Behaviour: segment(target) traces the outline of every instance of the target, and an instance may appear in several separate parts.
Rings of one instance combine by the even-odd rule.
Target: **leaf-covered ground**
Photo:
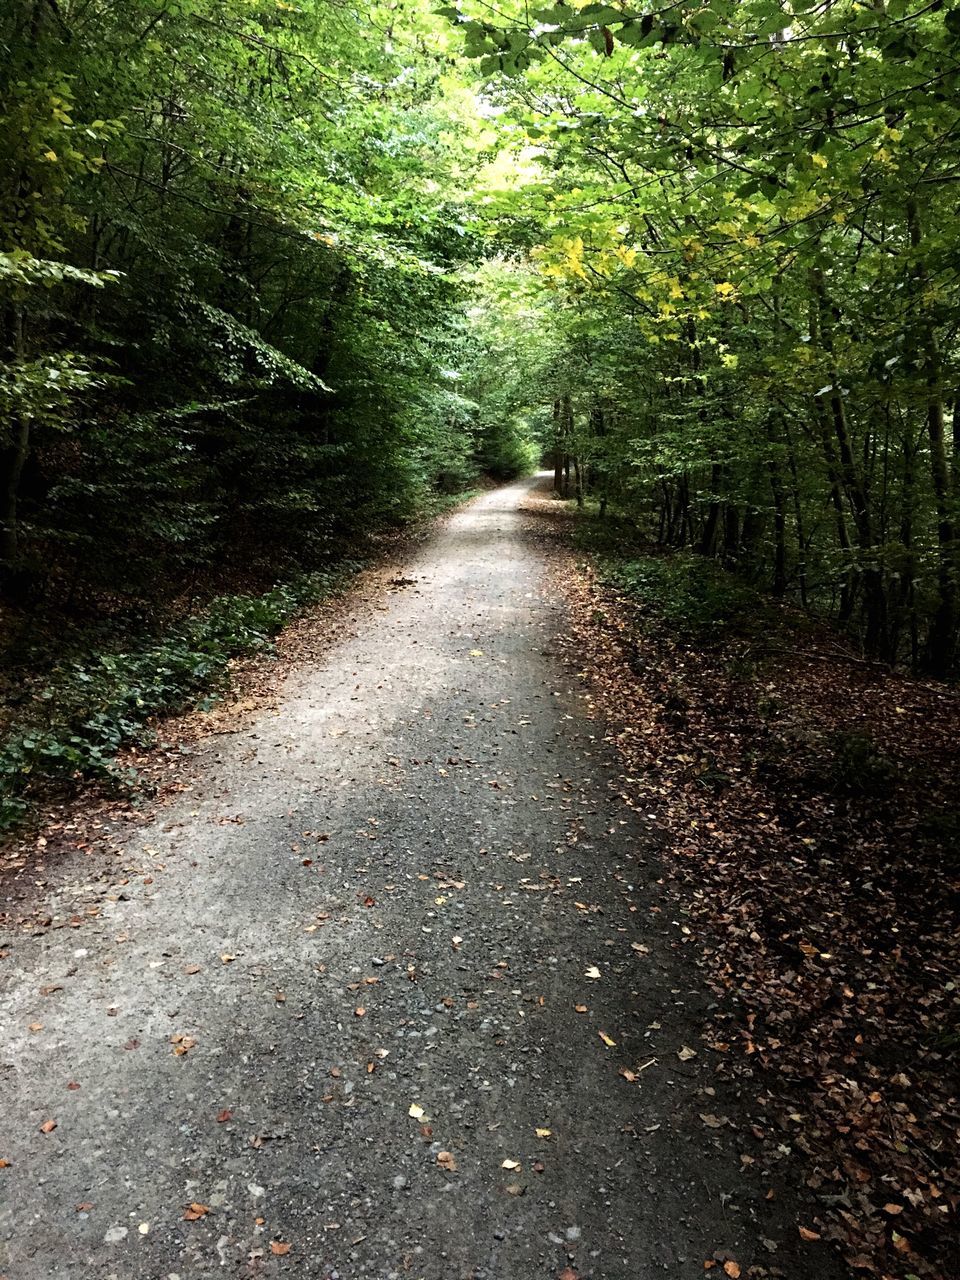
[[[837,1243],[854,1273],[894,1280],[946,1280],[956,1274],[958,1097],[957,873],[960,700],[948,687],[902,678],[884,667],[859,662],[829,636],[798,628],[786,613],[759,637],[733,625],[691,642],[650,603],[610,584],[596,567],[563,554],[555,559],[556,584],[573,607],[568,647],[595,702],[595,714],[623,758],[623,797],[660,829],[666,871],[687,920],[683,933],[717,999],[708,1039],[721,1055],[722,1073],[745,1082],[755,1101],[755,1136],[793,1158],[821,1207],[815,1233]],[[557,527],[556,503],[533,499],[545,527]]]

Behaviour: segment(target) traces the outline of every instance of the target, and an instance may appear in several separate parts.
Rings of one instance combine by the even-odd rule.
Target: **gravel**
[[[546,554],[519,513],[527,483],[488,493],[451,517],[396,575],[403,585],[376,598],[352,600],[326,659],[290,674],[276,709],[207,744],[198,783],[129,837],[123,856],[104,866],[95,855],[66,859],[46,891],[54,928],[1,940],[10,952],[0,971],[0,1160],[0,1270],[12,1280],[294,1275],[347,1280],[528,1280],[572,1271],[593,1280],[702,1276],[705,1259],[815,1280],[842,1275],[818,1245],[795,1254],[798,1213],[785,1170],[765,1168],[746,1127],[747,1100],[725,1094],[698,1028],[707,997],[675,947],[677,909],[665,898],[649,826],[619,801],[616,773],[570,673],[552,653],[564,616],[543,575]],[[704,1127],[702,1112],[725,1116],[721,1131]]]

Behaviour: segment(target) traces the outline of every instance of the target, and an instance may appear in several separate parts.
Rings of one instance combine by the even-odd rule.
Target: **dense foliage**
[[[518,180],[511,192],[490,195],[484,211],[500,217],[500,234],[536,260],[542,347],[538,373],[552,384],[559,487],[619,505],[663,544],[694,549],[838,619],[872,653],[945,674],[955,663],[958,625],[958,496],[960,469],[957,388],[960,9],[939,0],[708,0],[659,8],[628,4],[487,5],[467,0],[444,11],[501,109],[501,138],[515,152]]]
[[[13,0],[0,14],[4,75],[0,93],[0,294],[5,362],[0,377],[4,448],[0,554],[8,603],[48,602],[93,614],[134,609],[235,566],[262,566],[265,577],[321,562],[358,533],[416,512],[432,492],[464,490],[477,475],[479,457],[501,472],[512,466],[479,426],[478,407],[463,395],[456,379],[471,342],[462,322],[463,265],[474,250],[462,213],[463,193],[484,143],[474,101],[451,75],[446,23],[412,7],[401,29],[393,7],[202,0],[59,0]]]

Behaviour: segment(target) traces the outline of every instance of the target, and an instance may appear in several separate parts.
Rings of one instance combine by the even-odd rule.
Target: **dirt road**
[[[796,1280],[838,1276],[828,1256],[796,1241],[803,1208],[750,1145],[743,1101],[716,1088],[715,1055],[698,1036],[706,995],[673,946],[682,918],[661,891],[649,827],[618,800],[616,767],[597,743],[573,675],[551,651],[563,611],[542,581],[543,555],[518,512],[526,484],[489,493],[453,516],[410,562],[386,598],[358,602],[326,660],[287,679],[278,712],[206,745],[200,785],[133,835],[111,881],[96,877],[88,859],[67,860],[46,908],[55,921],[81,924],[0,938],[0,1025],[0,1271],[11,1280],[293,1275],[345,1280],[533,1280],[560,1275],[609,1280],[702,1275],[784,1275]]]

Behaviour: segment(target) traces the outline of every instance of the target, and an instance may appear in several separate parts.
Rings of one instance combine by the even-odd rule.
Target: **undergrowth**
[[[752,631],[769,623],[771,610],[760,593],[712,560],[693,553],[675,552],[665,555],[645,555],[621,561],[605,556],[602,560],[602,577],[612,586],[631,597],[677,632],[702,642],[730,631]]]
[[[31,796],[43,783],[60,782],[80,777],[127,780],[116,764],[117,753],[127,744],[146,738],[149,719],[161,713],[184,709],[199,693],[201,705],[226,687],[229,659],[267,647],[273,637],[298,611],[329,596],[360,565],[344,560],[333,570],[310,572],[259,595],[229,595],[216,598],[204,609],[138,645],[63,663],[55,668],[26,713],[0,744],[0,831],[15,825],[29,808]]]

